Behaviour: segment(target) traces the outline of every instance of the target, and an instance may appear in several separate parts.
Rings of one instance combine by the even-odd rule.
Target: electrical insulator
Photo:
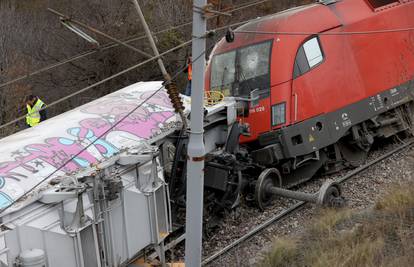
[[[183,103],[179,94],[178,89],[175,82],[174,81],[170,81],[165,84],[165,87],[166,89],[172,104],[176,113],[179,113],[181,117],[183,125],[183,127],[187,128],[187,121],[184,115],[184,108]]]

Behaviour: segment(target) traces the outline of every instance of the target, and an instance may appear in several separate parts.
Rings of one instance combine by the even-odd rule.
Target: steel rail
[[[345,182],[345,181],[350,179],[353,176],[363,171],[371,166],[376,164],[381,161],[406,148],[414,144],[414,140],[413,139],[409,139],[409,141],[385,154],[379,157],[374,160],[353,170],[344,176],[336,180],[336,182],[341,183]]]
[[[270,219],[255,228],[249,232],[225,247],[219,251],[208,257],[202,261],[202,265],[209,264],[235,247],[253,237],[257,234],[271,225],[283,219],[288,215],[292,213],[301,209],[308,202],[300,201],[294,205],[284,210]],[[376,164],[388,158],[394,154],[404,149],[409,147],[414,144],[414,140],[410,139],[409,141],[400,146],[373,160],[368,163],[361,166],[355,169],[348,173],[344,176],[336,180],[337,183],[342,183],[348,180],[352,177],[359,173]]]

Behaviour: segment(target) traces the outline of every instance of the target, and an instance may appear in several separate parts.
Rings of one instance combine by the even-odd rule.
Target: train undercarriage
[[[414,104],[412,98],[413,83],[407,83],[330,114],[316,117],[278,131],[267,133],[259,137],[259,142],[253,145],[239,144],[239,137],[248,133],[247,126],[236,122],[226,126],[225,118],[217,119],[206,127],[206,143],[212,131],[227,129],[226,138],[214,143],[216,148],[206,155],[205,172],[205,210],[207,214],[219,214],[237,207],[242,199],[246,202],[252,202],[261,209],[265,208],[275,195],[313,202],[323,205],[340,206],[343,202],[339,186],[329,180],[316,194],[304,194],[287,190],[310,179],[317,174],[331,174],[347,168],[354,168],[364,163],[371,148],[376,140],[389,138],[398,134],[411,135],[414,116]],[[168,160],[172,170],[166,175],[170,188],[170,196],[175,210],[185,209],[186,153],[187,137],[184,132],[179,132],[165,144],[175,154]],[[297,152],[309,150],[308,153]]]

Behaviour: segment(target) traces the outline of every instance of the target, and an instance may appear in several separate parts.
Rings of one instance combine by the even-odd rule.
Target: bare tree
[[[142,34],[141,26],[130,1],[108,0],[75,0],[69,1],[35,0],[26,1],[12,0],[2,0],[0,4],[0,52],[2,56],[0,63],[0,83],[4,82],[94,48],[93,46],[62,26],[58,18],[46,10],[49,6],[117,38],[122,39]],[[49,103],[144,60],[143,56],[123,46],[105,50],[99,50],[92,55],[59,67],[52,70],[0,89],[0,123],[2,124],[26,112],[22,102],[26,94],[38,94],[45,102]],[[153,32],[190,22],[192,18],[192,0],[139,0],[149,25]],[[154,62],[95,88],[49,110],[50,115],[58,114],[98,97],[114,91],[134,82],[142,80],[159,80],[163,77]],[[209,27],[214,28],[275,12],[282,9],[311,1],[309,0],[281,0],[273,1],[234,13],[232,17],[224,17],[210,21]],[[191,26],[185,26],[156,36],[157,44],[161,52],[191,39]],[[164,57],[168,70],[173,73],[185,64],[185,58],[192,50],[188,47]],[[251,0],[209,0],[215,9],[226,10],[251,2]],[[130,44],[151,54],[147,41],[143,38]],[[99,36],[91,34],[102,46],[110,42]],[[186,78],[184,74],[177,79],[179,86],[184,87]],[[0,133],[3,136],[16,130],[14,126]],[[208,41],[211,46],[220,38],[219,34]]]

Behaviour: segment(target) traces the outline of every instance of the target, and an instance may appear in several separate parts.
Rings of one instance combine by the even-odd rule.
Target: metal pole
[[[198,60],[192,61],[193,67],[191,107],[190,136],[188,147],[187,176],[186,215],[186,235],[185,254],[186,266],[193,267],[201,266],[202,225],[203,209],[204,160],[205,150],[203,139],[203,132],[204,84],[205,56],[204,56],[206,45],[204,37],[206,32],[206,20],[202,13],[197,8],[203,7],[207,4],[207,0],[193,0],[193,35],[192,58]]]
[[[155,56],[159,56],[159,52],[156,45],[151,32],[143,14],[143,13],[137,0],[131,0],[133,3],[136,9],[143,27],[146,35],[149,41],[151,47],[155,55]],[[171,78],[167,71],[161,58],[158,58],[157,61],[160,68],[163,76],[166,81],[171,81]]]

